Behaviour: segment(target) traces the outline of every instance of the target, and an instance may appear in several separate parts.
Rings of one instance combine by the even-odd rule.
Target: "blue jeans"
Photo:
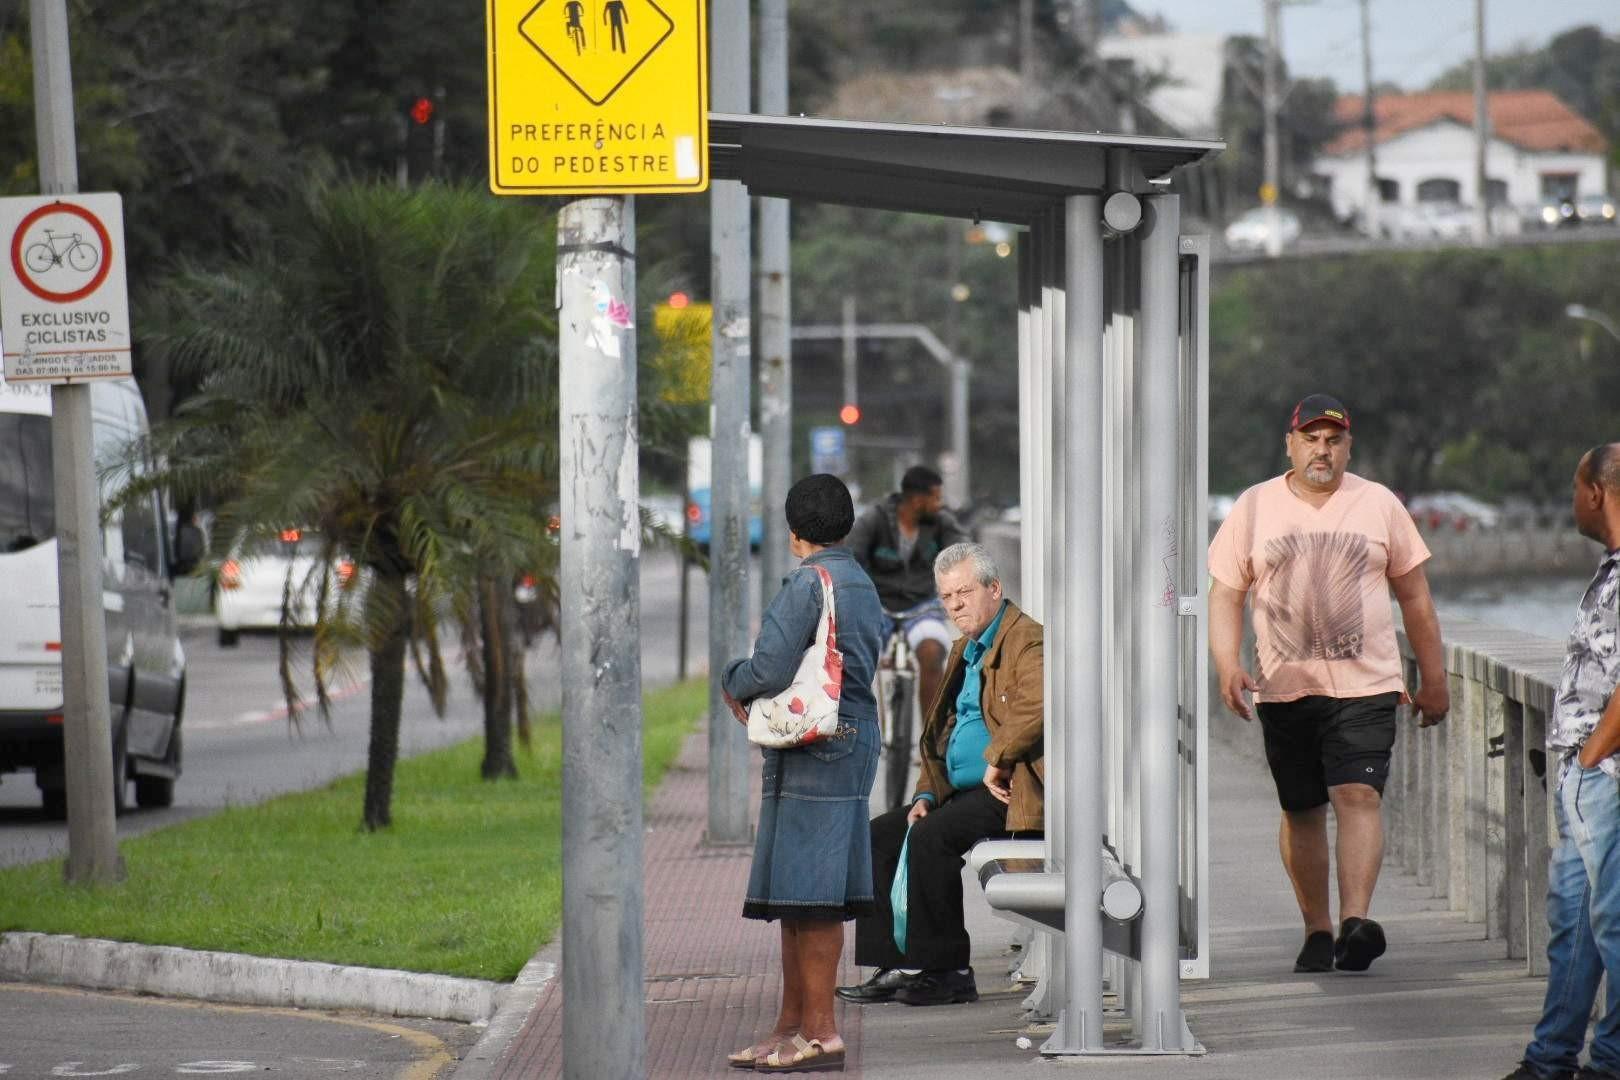
[[[1550,933],[1548,948],[1549,972],[1543,1014],[1525,1054],[1525,1061],[1543,1074],[1576,1069],[1595,995],[1605,970],[1610,973],[1605,1012],[1593,1031],[1589,1057],[1594,1068],[1620,1075],[1620,784],[1597,768],[1587,769],[1572,761],[1558,788],[1555,811],[1560,840],[1550,860],[1547,911]]]

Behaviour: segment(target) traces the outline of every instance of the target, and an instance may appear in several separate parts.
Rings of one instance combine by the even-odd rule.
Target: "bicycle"
[[[100,257],[98,250],[79,233],[66,234],[53,232],[47,229],[44,233],[46,239],[29,246],[24,253],[24,261],[31,272],[42,273],[65,264],[75,271],[88,272],[96,267]],[[65,240],[68,246],[59,249],[58,243]]]
[[[887,638],[878,663],[877,695],[881,738],[879,771],[884,807],[889,810],[903,805],[909,793],[909,773],[915,746],[916,717],[918,712],[917,685],[919,670],[915,654],[907,640],[902,613],[885,611],[893,627]]]

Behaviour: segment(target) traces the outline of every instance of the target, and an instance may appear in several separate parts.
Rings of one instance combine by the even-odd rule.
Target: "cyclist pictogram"
[[[583,3],[579,0],[567,0],[564,6],[565,18],[565,29],[574,45],[576,56],[583,53],[586,43],[586,36],[582,20],[584,12]]]
[[[24,264],[35,274],[47,273],[54,268],[65,266],[79,272],[90,272],[100,260],[100,254],[94,243],[85,239],[80,232],[60,233],[47,229],[43,231],[44,239],[34,243],[27,248],[24,255]]]

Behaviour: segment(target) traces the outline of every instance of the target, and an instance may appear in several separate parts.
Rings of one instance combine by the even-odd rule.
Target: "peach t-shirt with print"
[[[1291,493],[1285,474],[1249,488],[1238,499],[1210,545],[1208,561],[1211,576],[1231,588],[1250,593],[1257,644],[1257,701],[1289,701],[1312,695],[1353,698],[1405,691],[1395,634],[1388,579],[1407,574],[1431,556],[1407,510],[1385,486],[1347,473],[1328,501],[1318,509]]]

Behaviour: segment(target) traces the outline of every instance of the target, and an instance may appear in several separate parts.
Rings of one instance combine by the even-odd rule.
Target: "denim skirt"
[[[805,747],[786,750],[764,750],[762,797],[756,843],[743,912],[744,918],[834,921],[849,920],[874,911],[868,800],[877,769],[879,735],[875,721],[841,719],[849,733]]]

